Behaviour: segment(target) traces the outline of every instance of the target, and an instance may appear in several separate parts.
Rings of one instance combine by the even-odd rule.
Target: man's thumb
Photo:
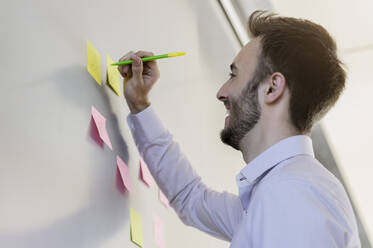
[[[132,69],[133,77],[138,78],[136,79],[141,79],[142,81],[143,64],[143,63],[140,57],[135,57],[133,58]]]

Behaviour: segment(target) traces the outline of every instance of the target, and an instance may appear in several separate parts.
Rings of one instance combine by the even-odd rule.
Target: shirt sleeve
[[[250,235],[253,242],[252,247],[264,248],[281,247],[300,247],[304,248],[323,247],[335,248],[344,247],[353,247],[348,245],[349,228],[336,220],[340,218],[338,211],[333,210],[333,204],[326,197],[322,196],[318,190],[308,183],[295,180],[279,180],[276,184],[266,188],[259,194],[253,206],[253,211],[254,215],[249,218],[247,225],[252,226]]]
[[[139,113],[127,115],[127,121],[133,137],[140,154],[147,164],[152,175],[156,181],[159,187],[168,199],[171,206],[185,224],[192,226],[221,239],[231,241],[235,229],[240,219],[240,213],[242,213],[241,204],[237,195],[226,192],[217,192],[208,188],[194,170],[188,160],[182,152],[178,143],[173,140],[173,136],[163,125],[156,114],[151,105]]]

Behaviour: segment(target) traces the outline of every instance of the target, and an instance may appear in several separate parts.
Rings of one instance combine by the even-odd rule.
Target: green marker
[[[140,58],[143,62],[148,61],[156,60],[157,59],[173,57],[184,55],[187,54],[184,52],[178,52],[174,53],[171,53],[159,55],[147,57]],[[130,64],[134,61],[132,60],[127,60],[125,61],[117,62],[112,64],[110,64],[114,66]]]

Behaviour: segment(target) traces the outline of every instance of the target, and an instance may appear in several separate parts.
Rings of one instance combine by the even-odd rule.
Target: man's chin
[[[234,134],[232,128],[228,127],[225,127],[220,133],[220,138],[223,143],[234,148],[234,149],[239,150],[239,147],[238,142],[236,142],[234,138]]]

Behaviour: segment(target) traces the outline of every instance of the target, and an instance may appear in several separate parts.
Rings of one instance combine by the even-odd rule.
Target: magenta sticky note
[[[158,197],[161,203],[167,208],[169,207],[169,203],[167,198],[159,188],[158,189]]]
[[[139,176],[140,178],[147,186],[152,187],[155,183],[155,181],[150,172],[147,165],[144,160],[140,157]]]
[[[112,150],[112,145],[109,138],[106,128],[106,118],[100,113],[98,111],[94,106],[92,106],[91,111],[92,117],[96,126],[99,136],[104,143]]]
[[[130,182],[129,169],[128,167],[118,155],[117,157],[117,166],[120,172],[123,183],[127,190],[132,194],[133,192],[132,186]]]
[[[120,170],[118,166],[116,166],[116,172],[115,185],[117,189],[121,194],[125,194],[128,191],[129,192],[123,182]]]
[[[92,138],[95,143],[101,147],[103,147],[103,142],[99,135],[98,130],[98,129],[92,116],[91,115],[90,128],[89,133],[91,138]]]
[[[164,224],[162,220],[156,215],[155,214],[153,219],[154,223],[154,237],[156,245],[160,248],[164,248],[165,247],[165,243]]]

